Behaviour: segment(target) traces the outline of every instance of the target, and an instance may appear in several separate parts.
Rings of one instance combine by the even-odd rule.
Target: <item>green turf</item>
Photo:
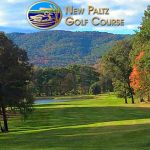
[[[150,150],[150,104],[134,104],[136,105],[128,104],[124,104],[122,99],[116,98],[113,94],[108,95],[92,96],[80,96],[74,97],[72,101],[63,102],[59,102],[47,105],[36,105],[33,113],[25,122],[18,117],[9,120],[10,132],[5,134],[0,133],[0,150]],[[73,97],[71,97],[63,97],[63,99],[69,99]]]

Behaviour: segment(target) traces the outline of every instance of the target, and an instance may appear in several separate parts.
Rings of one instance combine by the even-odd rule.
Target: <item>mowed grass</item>
[[[0,133],[0,150],[150,150],[150,104],[124,104],[123,99],[116,98],[116,96],[112,94],[105,94],[97,96],[90,96],[62,97],[62,99],[73,98],[73,100],[71,101],[53,103],[48,105],[35,105],[34,111],[30,117],[25,121],[21,120],[21,118],[17,117],[9,119],[10,132],[5,134]]]

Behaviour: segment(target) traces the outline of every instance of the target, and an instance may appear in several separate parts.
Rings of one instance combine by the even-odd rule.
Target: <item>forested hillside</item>
[[[80,32],[60,31],[45,31],[41,32],[24,34],[26,33],[11,33],[6,35],[11,39],[20,47],[26,50],[27,50],[29,58],[34,65],[40,66],[57,67],[66,66],[69,64],[95,64],[98,58],[104,54],[108,49],[112,47],[114,41],[122,40],[130,36],[128,35],[116,35],[104,32]]]

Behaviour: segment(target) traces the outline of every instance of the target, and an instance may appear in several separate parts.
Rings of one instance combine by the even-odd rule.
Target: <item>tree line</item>
[[[144,16],[142,20],[141,26],[139,27],[139,31],[137,31],[133,37],[133,38],[128,39],[115,43],[111,50],[105,55],[104,55],[100,61],[100,72],[105,72],[106,76],[108,76],[112,79],[113,83],[114,90],[117,94],[119,96],[124,98],[125,99],[125,103],[128,103],[127,98],[131,98],[132,99],[132,103],[135,103],[134,98],[134,96],[140,99],[141,102],[146,101],[150,101],[150,6],[148,6],[147,10],[145,10]]]
[[[35,69],[34,74],[33,86],[34,92],[36,96],[47,96],[66,95],[71,95],[88,94],[92,85],[99,81],[99,74],[94,68],[89,66],[72,65],[64,68],[39,68]]]

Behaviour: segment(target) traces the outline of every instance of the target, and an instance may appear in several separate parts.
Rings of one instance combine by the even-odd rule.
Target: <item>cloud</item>
[[[27,0],[4,0],[8,3],[15,3],[13,4],[19,3],[23,3]]]
[[[133,29],[131,30],[138,29],[139,25],[140,24],[134,24],[130,25],[126,25],[127,30],[128,29]]]

